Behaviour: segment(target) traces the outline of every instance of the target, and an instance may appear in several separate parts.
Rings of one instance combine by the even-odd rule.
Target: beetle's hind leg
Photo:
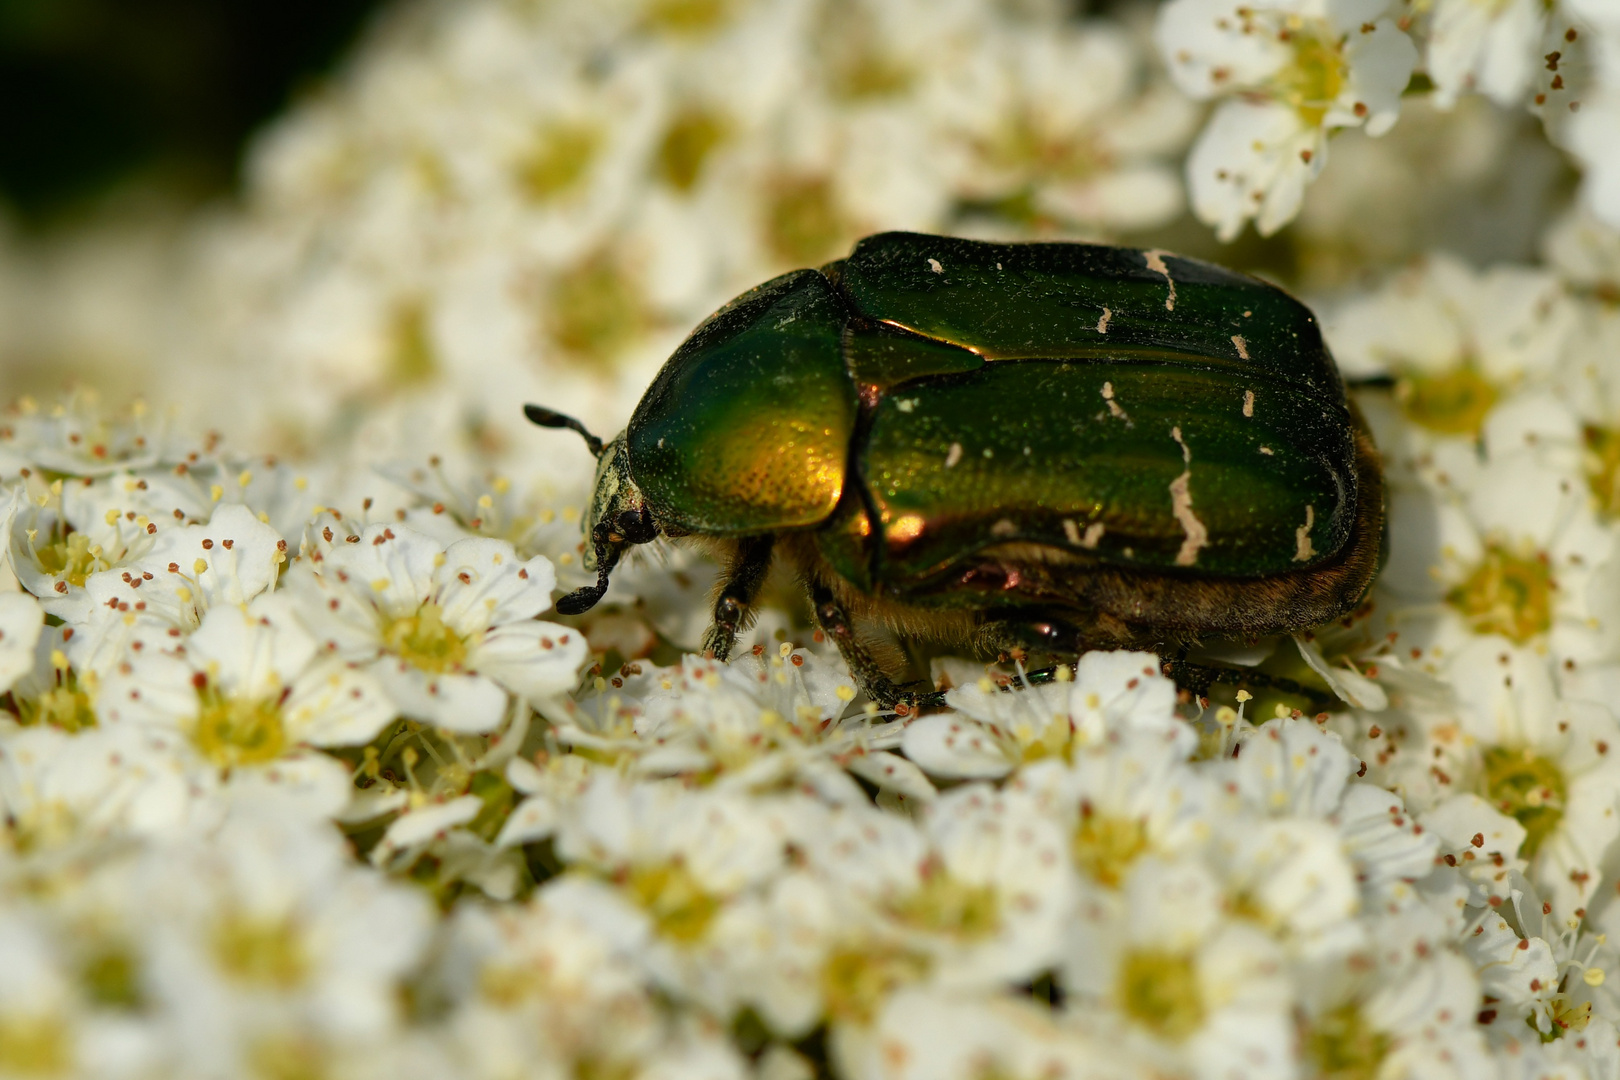
[[[767,535],[744,538],[738,544],[735,555],[727,568],[714,606],[713,621],[705,634],[702,646],[704,653],[722,662],[728,659],[739,633],[751,620],[753,602],[769,571],[772,562],[773,536]]]
[[[1210,688],[1217,683],[1245,689],[1267,689],[1304,698],[1318,708],[1324,709],[1334,706],[1338,700],[1335,695],[1302,684],[1292,679],[1252,669],[1204,665],[1186,662],[1184,648],[1176,659],[1164,661],[1161,666],[1162,673],[1174,681],[1178,689],[1185,690],[1199,698],[1207,697]]]

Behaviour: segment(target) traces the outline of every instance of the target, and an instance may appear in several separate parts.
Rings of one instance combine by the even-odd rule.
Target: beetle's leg
[[[1333,706],[1339,701],[1334,694],[1303,685],[1295,680],[1251,669],[1242,669],[1196,664],[1179,659],[1164,662],[1161,667],[1163,674],[1173,679],[1178,687],[1189,691],[1199,697],[1207,696],[1209,688],[1217,683],[1235,686],[1243,689],[1256,688],[1272,689],[1287,694],[1303,697],[1319,708],[1325,709]]]
[[[1020,619],[1000,619],[979,625],[976,635],[977,645],[983,652],[993,654],[1041,654],[1068,658],[1076,656],[1083,650],[1081,631],[1070,623],[1060,619],[1027,617]]]
[[[734,558],[727,570],[723,585],[715,604],[712,623],[704,637],[703,652],[721,661],[727,660],[740,631],[750,619],[752,604],[769,571],[772,559],[773,537],[769,534],[741,539]]]
[[[828,586],[813,580],[808,586],[812,612],[818,627],[835,644],[859,687],[881,707],[890,708],[898,704],[920,707],[936,704],[943,700],[943,696],[935,694],[914,694],[904,691],[892,680],[873,656],[855,637],[852,617]]]

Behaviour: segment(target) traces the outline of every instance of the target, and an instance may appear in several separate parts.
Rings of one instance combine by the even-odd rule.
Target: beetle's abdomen
[[[1170,364],[1100,359],[993,363],[964,374],[919,379],[890,391],[879,403],[855,465],[877,509],[876,537],[881,579],[905,589],[998,544],[1031,543],[1112,564],[1210,575],[1259,576],[1306,568],[1339,552],[1350,532],[1356,508],[1353,436],[1347,414],[1261,374],[1211,373]]]
[[[846,310],[823,275],[807,269],[782,276],[738,298],[699,327],[664,366],[633,415],[626,434],[633,477],[665,530],[731,536],[815,525],[832,513],[843,487],[856,409],[855,392],[839,350]]]

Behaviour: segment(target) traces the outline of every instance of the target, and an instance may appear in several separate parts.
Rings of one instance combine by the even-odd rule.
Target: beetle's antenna
[[[598,458],[602,455],[604,444],[602,440],[589,432],[579,420],[535,404],[526,404],[523,409],[527,419],[540,426],[551,428],[565,428],[573,430],[584,438],[591,453]]]
[[[595,585],[582,587],[558,599],[555,603],[555,608],[560,615],[577,615],[588,611],[600,601],[608,588],[610,574],[619,559],[622,550],[622,546],[597,540],[596,549],[598,568],[598,579]]]

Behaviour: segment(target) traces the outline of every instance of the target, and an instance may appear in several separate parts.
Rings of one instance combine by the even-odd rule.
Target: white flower
[[[23,676],[34,669],[36,646],[40,639],[45,615],[37,601],[25,593],[0,593],[0,692],[8,690]]]
[[[317,1063],[349,1046],[389,1034],[398,1025],[400,979],[421,956],[431,921],[425,896],[351,863],[338,835],[313,826],[252,815],[229,821],[218,834],[152,850],[143,862],[138,887],[151,916],[146,935],[153,994],[175,1011],[177,1052],[190,1071],[238,1075],[269,1054],[291,1059],[311,1054]]]
[[[474,905],[459,905],[447,928],[447,945],[438,978],[456,1008],[450,1022],[456,1053],[472,1076],[544,1076],[547,1070],[641,1068],[669,1051],[659,1013],[632,959],[581,922],[537,902],[500,910]]]
[[[1476,1024],[1482,992],[1472,965],[1424,926],[1417,913],[1368,920],[1368,947],[1350,963],[1319,970],[1318,979],[1306,989],[1310,1002],[1300,1028],[1303,1056],[1325,1073],[1349,1060],[1366,1070],[1366,1075],[1387,1078],[1416,1075],[1456,1078],[1490,1075],[1486,1047]]]
[[[287,589],[306,628],[335,658],[364,666],[379,680],[399,711],[456,732],[487,732],[499,725],[508,708],[508,692],[533,701],[548,697],[571,686],[586,646],[578,631],[533,619],[550,605],[554,577],[550,563],[542,557],[521,562],[507,541],[478,538],[457,541],[446,548],[411,529],[370,525],[348,542],[336,542],[319,561],[302,562],[290,572]]]
[[[1411,39],[1386,14],[1386,0],[1284,0],[1254,7],[1224,0],[1173,0],[1159,10],[1155,39],[1177,85],[1194,98],[1241,95],[1220,105],[1194,147],[1186,165],[1194,210],[1224,240],[1232,240],[1252,217],[1263,236],[1271,234],[1298,214],[1305,187],[1323,166],[1329,133],[1338,128],[1364,126],[1370,136],[1384,133],[1395,123],[1403,91],[1418,57]]]
[[[6,847],[21,855],[83,850],[107,837],[161,835],[184,824],[193,805],[179,741],[132,729],[92,729],[75,736],[43,724],[20,729],[7,723],[0,732],[0,806],[4,806]]]
[[[191,524],[159,531],[149,549],[125,568],[101,570],[89,577],[84,588],[89,607],[68,649],[76,670],[106,675],[136,648],[135,642],[180,636],[197,628],[206,613],[217,606],[242,606],[276,586],[280,567],[287,561],[286,542],[242,504],[222,504],[205,524]]]
[[[1145,1063],[1134,1060],[1107,1035],[1071,1024],[1034,1002],[1009,996],[950,993],[931,988],[902,989],[886,1003],[868,1043],[869,1051],[852,1062],[846,1057],[852,1076],[906,1080],[970,1080],[987,1075],[1027,1076],[1124,1077],[1143,1074]]]
[[[788,844],[805,844],[820,816],[811,803],[799,797],[750,798],[734,791],[688,791],[672,780],[632,785],[609,773],[596,775],[559,821],[554,843],[558,855],[574,871],[546,885],[541,894],[547,907],[583,920],[638,963],[659,985],[693,996],[722,1012],[735,1006],[735,989],[710,976],[727,961],[721,925],[741,901],[764,890],[786,868]]]
[[[1075,922],[1062,971],[1073,1009],[1116,1032],[1121,1044],[1159,1066],[1211,1080],[1236,1073],[1257,1078],[1292,1076],[1292,996],[1280,947],[1257,926],[1223,915],[1218,882],[1196,861],[1166,862],[1148,856],[1133,867],[1117,904],[1083,903]]]
[[[1509,0],[1505,3],[1483,0],[1439,0],[1433,11],[1426,53],[1426,69],[1436,85],[1438,104],[1449,109],[1465,89],[1483,93],[1505,108],[1522,103],[1536,66],[1537,53],[1548,6],[1538,0]]]
[[[936,663],[936,676],[950,685],[945,701],[959,712],[923,716],[907,725],[902,745],[906,755],[933,775],[949,778],[1000,778],[1022,763],[1054,755],[1071,759],[1077,749],[1132,733],[1163,734],[1188,753],[1195,738],[1191,728],[1175,715],[1176,688],[1161,672],[1157,657],[1149,653],[1091,651],[1081,657],[1073,674],[1060,666],[1055,682],[1032,686],[1021,672],[1017,680],[981,673],[974,665],[954,660]]]
[[[188,739],[202,772],[237,783],[266,780],[298,786],[300,808],[322,816],[335,813],[350,797],[349,767],[308,748],[363,744],[377,735],[397,711],[374,677],[337,659],[321,655],[316,643],[273,597],[265,597],[249,609],[221,605],[209,611],[196,632],[166,650],[144,647],[102,681],[96,703],[101,722],[175,734]]]
[[[631,759],[638,774],[653,776],[724,774],[721,783],[746,789],[795,775],[833,802],[865,798],[839,771],[843,769],[901,797],[927,802],[935,792],[913,762],[886,751],[899,744],[904,721],[849,709],[857,693],[842,659],[785,642],[772,651],[760,645],[726,665],[689,654],[667,669],[638,661],[611,677],[598,677],[594,695],[544,707],[557,724],[558,739],[572,746]]]
[[[1597,889],[1608,852],[1620,831],[1620,768],[1610,750],[1620,746],[1620,727],[1606,706],[1559,697],[1543,661],[1500,640],[1481,639],[1454,658],[1446,671],[1455,684],[1458,702],[1453,708],[1419,718],[1426,738],[1411,749],[1447,775],[1449,790],[1475,791],[1495,809],[1515,819],[1527,832],[1522,847],[1513,846],[1506,836],[1500,849],[1508,860],[1520,855],[1530,863],[1528,877],[1546,894],[1562,918],[1584,907]]]

